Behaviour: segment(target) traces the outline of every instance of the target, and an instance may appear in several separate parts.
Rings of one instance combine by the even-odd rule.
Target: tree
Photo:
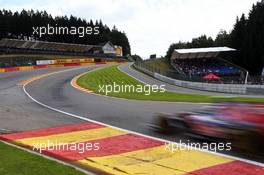
[[[240,56],[235,62],[237,64],[247,69],[252,74],[260,74],[264,66],[264,55],[263,51],[264,45],[264,3],[260,2],[253,6],[247,19],[244,14],[243,14],[239,20],[238,17],[236,23],[230,37],[231,41],[231,46],[239,50]]]
[[[174,50],[177,49],[181,49],[188,48],[187,43],[183,42],[179,41],[181,42],[171,44],[167,52],[165,57],[167,61],[168,60],[169,61]]]
[[[130,47],[128,39],[125,33],[118,30],[116,27],[111,31],[107,25],[103,24],[102,20],[96,21],[91,20],[90,19],[88,23],[85,19],[78,18],[71,15],[70,17],[64,16],[59,16],[53,17],[45,11],[38,11],[28,10],[30,11],[23,10],[20,12],[13,12],[4,9],[0,11],[0,39],[5,38],[10,38],[19,39],[33,37],[38,40],[41,40],[53,42],[61,42],[81,44],[90,44],[94,45],[109,41],[116,45],[122,46],[124,55],[130,54]],[[85,37],[80,37],[78,34],[74,35],[61,34],[59,35],[49,35],[47,34],[42,36],[41,38],[37,35],[32,36],[33,31],[32,27],[38,27],[47,26],[48,24],[52,26],[71,27],[92,27],[99,26],[100,35],[85,35]]]
[[[167,60],[170,60],[172,54],[175,49],[179,49],[192,48],[209,47],[212,47],[214,44],[214,40],[210,37],[205,36],[207,35],[201,35],[200,37],[192,39],[192,42],[183,42],[179,41],[181,42],[171,44],[167,52],[165,57],[166,57]]]
[[[264,0],[261,2],[256,3],[258,4],[254,4],[247,18],[245,14],[242,14],[240,18],[237,17],[234,27],[230,34],[223,30],[220,31],[214,40],[210,37],[203,35],[197,38],[192,39],[192,42],[180,42],[170,45],[170,46],[165,57],[169,60],[174,49],[202,47],[223,46],[228,46],[234,48],[238,51],[238,57],[231,60],[236,64],[248,70],[251,74],[256,75],[260,75],[264,67],[264,54],[263,50],[264,46]]]
[[[207,35],[203,35],[197,38],[194,38],[191,43],[191,47],[193,48],[197,48],[210,47],[214,46],[214,40],[210,37],[205,36]]]
[[[245,42],[246,28],[246,21],[245,14],[242,14],[241,18],[239,19],[237,16],[236,22],[234,26],[234,28],[231,33],[230,39],[232,40],[230,40],[232,47],[233,47],[241,51],[243,42]]]
[[[225,30],[221,30],[217,35],[215,41],[214,40],[214,45],[218,47],[229,46],[230,46],[230,36]]]

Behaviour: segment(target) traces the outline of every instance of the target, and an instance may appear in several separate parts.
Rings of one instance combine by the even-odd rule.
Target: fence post
[[[249,83],[248,82],[248,78],[249,72],[247,70],[245,80],[245,84]]]

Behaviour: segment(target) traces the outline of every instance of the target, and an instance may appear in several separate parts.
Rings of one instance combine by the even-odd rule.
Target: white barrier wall
[[[177,80],[167,77],[164,76],[157,73],[153,73],[155,78],[168,83],[183,87],[200,90],[207,91],[219,92],[232,93],[245,94],[246,92],[246,86],[244,85],[240,85],[222,84],[202,83],[196,82],[189,82],[185,81]]]
[[[167,77],[160,74],[151,72],[148,70],[144,68],[138,67],[135,64],[134,67],[147,74],[154,77],[155,78],[164,82],[178,86],[183,87],[200,90],[207,91],[220,92],[224,93],[243,94],[259,94],[263,95],[264,93],[264,85],[253,85],[233,84],[223,84],[205,83],[195,82],[178,80]]]

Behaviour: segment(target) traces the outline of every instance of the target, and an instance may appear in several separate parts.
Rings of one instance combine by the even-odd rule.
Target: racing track
[[[86,69],[81,69],[58,74],[35,81],[27,85],[25,89],[33,98],[42,103],[57,109],[101,122],[118,127],[150,135],[154,134],[145,126],[150,122],[151,122],[154,114],[160,112],[178,112],[192,109],[196,109],[202,106],[201,104],[181,103],[158,102],[146,101],[129,100],[100,96],[92,94],[84,93],[72,87],[70,83],[73,77],[86,71]]]
[[[150,101],[144,101],[120,99],[95,95],[82,92],[72,87],[70,83],[75,76],[87,71],[86,69],[79,69],[46,77],[28,84],[25,89],[30,95],[39,102],[47,105],[53,108],[72,114],[83,117],[127,130],[133,131],[147,135],[178,142],[180,140],[184,141],[189,140],[193,140],[187,135],[167,136],[158,134],[150,130],[150,128],[146,126],[153,121],[153,117],[155,113],[164,112],[173,113],[198,109],[206,104],[184,103],[158,102]],[[162,83],[149,77],[139,75],[139,77],[132,75],[138,79],[142,77],[146,78],[145,82],[152,84],[153,83]],[[138,73],[139,72],[129,69],[130,64],[125,64],[120,66],[120,69],[125,72],[128,70]],[[200,93],[200,91],[190,90],[194,93]],[[171,88],[178,88],[173,86],[167,85]],[[158,82],[148,82],[150,81],[156,81]],[[186,90],[184,88],[179,88]]]
[[[18,86],[18,84],[26,79],[40,75],[64,70],[73,69],[73,67],[59,67],[57,68],[35,69],[36,70],[26,71],[10,72],[0,73],[0,133],[21,131],[26,130],[49,127],[60,125],[83,122],[82,121],[47,109],[40,106],[27,97],[23,91],[22,86]],[[90,66],[88,69],[89,70],[96,68],[98,66]],[[87,71],[88,68],[81,68],[83,71]],[[80,66],[75,68],[80,70]]]
[[[83,67],[50,76],[48,76],[33,82],[25,86],[25,91],[36,100],[53,108],[90,119],[114,126],[148,135],[170,140],[177,141],[180,139],[184,140],[189,139],[188,136],[165,136],[152,132],[146,125],[151,122],[155,113],[160,112],[168,112],[170,113],[197,109],[205,104],[179,103],[142,101],[119,99],[84,93],[73,88],[70,84],[71,80],[76,76],[88,70],[103,66],[99,65],[97,66],[89,66],[88,69]],[[15,85],[22,80],[33,76],[37,74],[41,74],[60,70],[69,69],[67,68],[54,68],[52,69],[44,69],[35,71],[31,71],[6,73],[1,74],[0,94],[1,96],[1,121],[0,128],[15,130],[25,130],[37,128],[49,127],[61,124],[76,123],[82,122],[81,120],[59,113],[53,111],[43,107],[35,103],[25,96],[21,88]],[[129,63],[120,67],[123,70],[134,71],[129,68]],[[153,81],[153,79],[145,77],[146,81]],[[142,77],[136,77],[140,79]]]

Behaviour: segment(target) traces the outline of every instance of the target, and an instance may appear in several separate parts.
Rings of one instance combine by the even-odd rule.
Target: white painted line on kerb
[[[31,100],[44,107],[57,112],[70,116],[84,121],[91,122],[108,127],[126,132],[140,136],[163,142],[166,143],[172,143],[178,145],[180,145],[180,143],[174,142],[167,140],[158,138],[140,133],[133,131],[125,129],[111,125],[107,124],[97,121],[83,117],[78,115],[63,111],[59,109],[54,108],[37,100],[30,95],[26,90],[26,86],[32,82],[30,82],[28,83],[23,85],[23,90],[25,93]],[[199,151],[205,152],[219,156],[225,157],[227,158],[236,160],[259,166],[264,168],[264,164],[259,162],[254,161],[242,158],[240,158],[233,156],[220,153],[212,152],[208,150],[201,150]],[[198,148],[191,147],[190,148],[196,149]]]

